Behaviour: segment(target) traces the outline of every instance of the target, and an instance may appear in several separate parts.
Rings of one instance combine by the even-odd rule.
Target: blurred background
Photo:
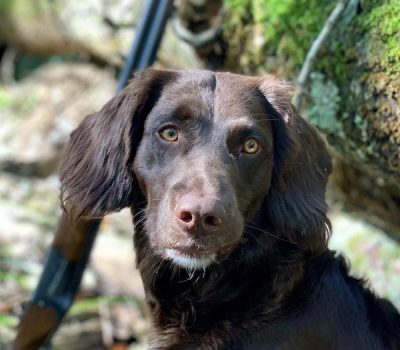
[[[327,137],[334,160],[334,172],[330,180],[328,198],[333,229],[331,248],[345,253],[351,262],[352,273],[367,280],[378,293],[389,298],[400,307],[400,0],[182,0],[175,2],[175,9],[168,23],[155,66],[171,68],[205,68],[257,75],[269,72],[289,80],[301,90],[301,110],[303,115]],[[131,44],[144,0],[0,0],[0,350],[13,339],[21,312],[21,304],[29,299],[39,277],[47,248],[51,241],[60,214],[58,168],[63,147],[71,132],[86,115],[98,109],[115,94],[117,77]],[[104,219],[77,301],[54,339],[54,349],[144,349],[147,327],[141,282],[134,265],[131,219],[127,210]],[[341,4],[333,25],[328,18]],[[320,43],[317,39],[324,30],[328,33]],[[300,72],[306,72],[306,80],[299,78]]]

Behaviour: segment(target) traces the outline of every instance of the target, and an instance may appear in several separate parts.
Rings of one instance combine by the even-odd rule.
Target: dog
[[[295,350],[400,349],[400,315],[391,303],[374,295],[363,281],[349,276],[346,260],[327,248],[331,228],[325,200],[326,185],[331,169],[331,159],[324,142],[314,128],[301,118],[291,103],[292,90],[289,84],[270,75],[255,77],[207,71],[175,71],[147,69],[135,75],[127,87],[97,113],[87,116],[72,134],[61,169],[61,196],[64,208],[71,218],[96,218],[131,206],[135,228],[134,241],[138,269],[142,277],[151,320],[149,349],[254,349]]]

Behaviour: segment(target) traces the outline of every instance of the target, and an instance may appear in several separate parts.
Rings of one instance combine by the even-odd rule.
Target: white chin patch
[[[215,254],[208,256],[204,256],[196,257],[181,253],[179,251],[172,249],[166,249],[165,251],[167,256],[171,261],[180,266],[185,268],[192,269],[202,269],[207,267],[212,264],[215,260]]]

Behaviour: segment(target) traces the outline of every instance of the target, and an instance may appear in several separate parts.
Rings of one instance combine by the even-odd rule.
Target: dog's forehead
[[[266,113],[262,102],[262,95],[259,91],[256,82],[256,80],[251,77],[228,73],[217,73],[217,82],[215,91],[214,110],[215,114],[221,118],[241,118],[246,117],[250,118],[253,116]]]
[[[180,74],[178,78],[163,89],[163,93],[161,97],[164,107],[166,102],[170,107],[175,108],[183,107],[194,114],[200,114],[205,117],[209,116],[215,120],[219,119],[224,120],[228,119],[249,118],[265,113],[261,96],[254,78],[228,73],[216,73],[209,71],[189,71]]]

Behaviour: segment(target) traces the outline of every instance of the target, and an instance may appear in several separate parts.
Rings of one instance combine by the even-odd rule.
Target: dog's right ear
[[[101,217],[110,212],[117,211],[131,204],[136,185],[133,170],[133,161],[143,133],[144,124],[146,117],[153,107],[161,94],[163,87],[176,78],[178,72],[147,69],[135,75],[127,87],[111,100],[98,112],[86,117],[72,134],[61,166],[61,196],[62,204],[68,215],[74,219],[84,216],[90,218]]]
[[[332,169],[331,158],[324,141],[315,128],[302,118],[291,103],[292,89],[287,83],[272,76],[263,76],[259,84],[259,88],[266,100],[265,108],[267,114],[270,118],[274,136],[274,165],[271,186],[264,202],[265,215],[268,221],[267,230],[301,246],[312,252],[320,252],[326,249],[327,244],[330,233],[330,222],[327,216],[327,205],[325,199],[326,185]]]

